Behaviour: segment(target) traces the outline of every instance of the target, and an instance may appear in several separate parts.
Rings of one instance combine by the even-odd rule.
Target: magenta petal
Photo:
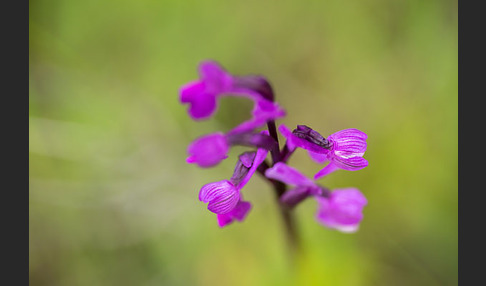
[[[233,218],[228,214],[218,214],[217,217],[218,224],[221,228],[227,225],[232,223],[233,222]]]
[[[366,150],[367,145],[366,141],[367,137],[366,133],[363,132],[357,129],[346,129],[337,132],[329,136],[327,139],[333,142],[333,151],[341,151],[360,154],[362,156]]]
[[[321,164],[326,162],[328,159],[328,155],[326,154],[322,154],[309,151],[308,152],[308,153],[312,160],[314,160],[316,162]]]
[[[283,182],[287,184],[298,186],[315,186],[314,182],[306,177],[297,170],[281,162],[278,162],[272,167],[266,170],[265,175],[266,177],[277,180]]]
[[[216,93],[209,93],[204,82],[200,81],[195,81],[187,84],[182,87],[180,91],[180,100],[182,103],[189,104],[189,109],[188,111],[191,117],[195,120],[201,120],[206,119],[212,115],[216,110],[217,106],[216,97]]]
[[[306,186],[299,186],[295,188],[287,191],[280,197],[280,201],[284,204],[290,207],[293,207],[308,197],[312,195],[311,194],[310,192],[311,188]]]
[[[191,104],[188,111],[191,117],[195,120],[201,120],[209,118],[216,110],[217,108],[216,96],[214,94],[206,93],[201,93],[200,95],[192,100],[190,104]]]
[[[248,202],[240,200],[233,210],[226,214],[217,214],[218,226],[223,227],[233,222],[234,220],[243,221],[251,209],[252,205]]]
[[[321,178],[339,169],[336,165],[331,162],[327,165],[317,173],[314,176],[314,180],[320,179]]]
[[[213,61],[202,61],[199,66],[199,71],[201,79],[205,82],[206,86],[208,92],[215,93],[215,94],[220,93],[228,92],[231,88],[233,80],[231,75],[224,70],[219,64]]]
[[[237,205],[231,212],[232,217],[237,220],[239,221],[243,221],[251,209],[252,206],[250,202],[240,200]]]
[[[260,164],[264,161],[268,153],[268,150],[263,149],[258,147],[256,155],[251,167],[248,172],[246,176],[242,179],[237,187],[239,188],[237,189],[242,189],[248,182],[257,169]]]
[[[195,97],[204,92],[205,86],[203,82],[198,80],[199,81],[193,81],[186,84],[181,87],[180,92],[180,101],[183,103],[189,103],[193,101]]]
[[[368,161],[365,159],[361,157],[354,154],[349,155],[343,152],[344,153],[335,152],[337,156],[334,156],[332,160],[333,164],[334,164],[339,168],[350,171],[354,171],[362,169],[368,166]]]
[[[275,119],[280,118],[286,115],[286,113],[277,103],[266,100],[260,100],[255,103],[255,106],[253,112],[252,112],[254,117],[260,120],[265,121],[271,120]]]
[[[251,131],[260,127],[264,125],[268,121],[277,119],[285,116],[286,112],[276,103],[267,100],[261,99],[255,101],[255,105],[252,114],[252,118],[240,124],[229,132],[227,134],[233,134],[246,132]]]
[[[251,168],[252,165],[256,155],[256,152],[243,152],[239,157],[239,159],[244,166],[248,168]]]
[[[234,209],[240,199],[239,190],[230,182],[226,180],[222,180],[224,181],[215,182],[204,185],[201,189],[199,195],[199,199],[204,202],[208,203],[208,209],[212,212],[219,214],[225,214],[229,212]]]
[[[359,190],[354,188],[348,188],[346,189],[337,189],[332,192],[330,198],[316,197],[319,204],[319,207],[316,218],[322,224],[328,227],[336,229],[343,232],[355,232],[358,228],[360,223],[363,218],[362,210],[367,203],[367,200]]]
[[[293,138],[296,136],[293,136],[292,132],[288,127],[283,124],[281,124],[278,128],[278,129],[283,136],[287,139],[286,144],[289,150],[289,151],[293,151],[298,147],[295,143],[294,145]]]
[[[217,164],[224,159],[227,158],[227,154],[229,150],[229,145],[224,134],[220,132],[215,133],[203,136],[193,141],[188,147],[187,152],[191,155],[185,160],[189,163],[195,163],[202,167],[209,167],[213,166]]]

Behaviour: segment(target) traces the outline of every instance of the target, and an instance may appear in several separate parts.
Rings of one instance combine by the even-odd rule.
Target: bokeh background
[[[29,276],[32,285],[457,285],[458,250],[457,173],[458,146],[457,1],[384,0],[314,1],[208,1],[31,0],[29,6],[29,142]],[[342,129],[355,127],[368,133],[367,168],[356,172],[338,171],[318,182],[331,188],[357,187],[369,198],[359,232],[348,235],[324,228],[315,221],[316,201],[308,199],[295,210],[304,254],[293,260],[289,259],[282,225],[270,186],[256,175],[242,192],[254,207],[245,222],[219,229],[214,217],[196,197],[202,184],[231,177],[237,154],[248,148],[232,148],[229,158],[213,169],[201,169],[185,163],[187,145],[198,136],[218,130],[227,131],[250,116],[251,103],[242,98],[223,98],[217,116],[204,122],[192,122],[178,99],[179,86],[197,78],[197,65],[203,59],[215,59],[233,74],[263,74],[272,82],[279,103],[287,110],[288,116],[276,122],[292,126],[303,123],[327,135]],[[305,152],[297,151],[289,163],[311,177],[322,167],[309,160]]]

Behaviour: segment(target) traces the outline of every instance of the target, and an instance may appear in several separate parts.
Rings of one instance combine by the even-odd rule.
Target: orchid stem
[[[285,193],[286,189],[286,185],[279,181],[269,179],[273,186],[275,191],[277,203],[282,217],[286,233],[289,249],[292,256],[298,251],[299,247],[299,238],[297,233],[297,229],[295,220],[291,212],[291,210],[280,202],[280,197]],[[275,122],[272,120],[267,122],[267,126],[269,131],[270,136],[274,138],[277,143],[271,151],[272,160],[273,162],[272,166],[281,161],[283,157],[279,149],[278,138]],[[264,170],[258,170],[261,172],[264,174]],[[269,164],[266,164],[267,169]]]

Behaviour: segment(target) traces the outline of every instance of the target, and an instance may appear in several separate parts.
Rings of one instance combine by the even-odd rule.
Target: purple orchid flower
[[[359,190],[354,188],[338,189],[331,191],[323,187],[318,185],[312,180],[307,178],[297,170],[281,162],[280,162],[265,171],[265,177],[277,180],[293,186],[294,188],[284,193],[280,199],[282,203],[290,207],[294,207],[300,202],[310,196],[315,197],[319,206],[316,218],[318,222],[330,228],[349,233],[357,231],[360,223],[363,218],[362,210],[367,203],[367,200]]]
[[[251,129],[247,131],[238,133],[230,132],[226,134],[219,132],[214,133],[202,136],[193,141],[188,147],[187,151],[189,155],[185,162],[189,163],[193,163],[205,168],[215,166],[223,160],[227,158],[230,147],[234,145],[238,145],[263,148],[269,150],[271,150],[276,143],[276,141],[266,133],[253,133]]]
[[[255,101],[264,100],[273,101],[273,92],[269,84],[264,77],[252,75],[246,76],[233,76],[224,70],[220,65],[213,61],[202,61],[199,66],[199,71],[200,79],[189,83],[183,86],[180,90],[180,100],[182,104],[189,104],[188,114],[195,120],[203,120],[212,116],[217,108],[218,102],[218,98],[225,95],[230,95],[243,96],[251,99]]]
[[[351,233],[355,232],[359,229],[359,225],[363,217],[362,210],[367,203],[367,200],[363,194],[356,188],[347,188],[343,189],[335,189],[331,194],[329,198],[321,197],[316,196],[319,206],[316,218],[320,223],[330,228],[336,229],[342,232]]]
[[[199,200],[208,203],[208,210],[217,214],[218,223],[221,228],[231,223],[235,220],[242,221],[251,209],[251,203],[243,201],[240,192],[242,188],[246,185],[259,166],[266,158],[268,151],[260,147],[256,152],[248,152],[244,153],[240,156],[235,168],[234,174],[230,180],[224,180],[207,184],[200,189]]]
[[[329,164],[313,176],[315,180],[329,174],[338,169],[353,171],[362,169],[368,165],[368,161],[363,158],[367,145],[366,140],[367,134],[357,129],[345,129],[332,134],[326,139],[317,132],[306,126],[302,125],[298,125],[296,129],[292,132],[283,124],[279,126],[279,130],[287,140],[287,145],[290,151],[294,150],[298,147],[308,150],[311,158],[317,162],[322,163],[329,161]]]
[[[217,132],[212,134],[206,135],[199,138],[192,142],[188,147],[188,152],[190,155],[186,160],[187,163],[195,163],[202,167],[209,167],[213,166],[217,164],[228,157],[227,154],[230,147],[227,139],[225,135],[221,132]]]

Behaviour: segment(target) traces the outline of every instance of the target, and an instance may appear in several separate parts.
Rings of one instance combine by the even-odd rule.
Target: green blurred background
[[[196,1],[104,1],[30,0],[29,99],[29,179],[29,272],[31,285],[457,285],[458,249],[457,167],[458,149],[457,1],[383,0],[357,1],[228,1],[218,0]],[[247,148],[232,148],[229,158],[215,168],[203,169],[185,163],[187,145],[198,136],[218,130],[227,131],[250,116],[251,103],[242,98],[224,98],[215,117],[203,122],[192,122],[178,99],[179,86],[197,78],[197,64],[204,59],[218,60],[231,74],[264,74],[273,85],[278,101],[289,115],[276,123],[309,125],[325,136],[344,128],[357,128],[368,133],[367,168],[356,172],[338,171],[318,182],[332,188],[357,187],[369,198],[359,232],[347,235],[323,227],[314,220],[316,201],[309,199],[295,210],[304,252],[294,263],[289,260],[281,222],[270,186],[256,175],[242,192],[254,207],[245,222],[219,229],[214,216],[197,197],[201,185],[230,177],[238,154]],[[304,151],[297,151],[289,163],[311,177],[322,167],[312,162]]]

